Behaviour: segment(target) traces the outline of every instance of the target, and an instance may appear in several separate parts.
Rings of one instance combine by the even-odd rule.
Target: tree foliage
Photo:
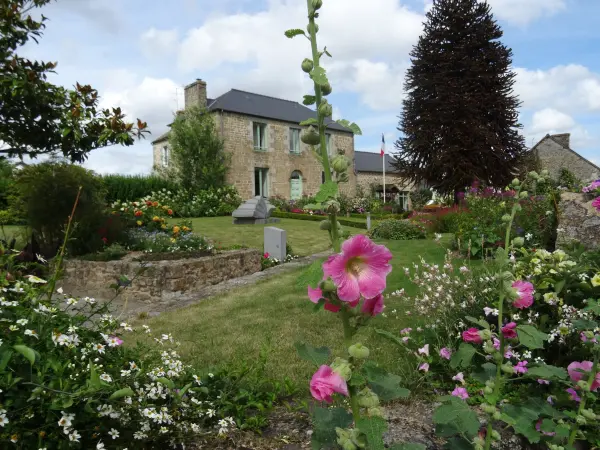
[[[172,154],[171,158],[173,176],[177,178],[183,188],[191,192],[224,186],[230,159],[229,155],[224,152],[224,143],[218,134],[213,116],[205,110],[196,106],[185,108],[184,112],[177,115],[171,127],[171,131],[169,135],[169,144]]]
[[[61,153],[72,161],[82,162],[91,150],[105,146],[117,144],[129,146],[146,133],[146,123],[138,119],[136,124],[125,122],[125,116],[120,108],[98,109],[98,92],[90,86],[76,83],[73,90],[51,84],[47,79],[57,66],[56,62],[31,61],[18,55],[18,51],[31,39],[37,43],[42,34],[47,18],[42,15],[39,21],[32,18],[28,13],[49,3],[53,0],[1,0],[0,8],[0,154],[19,157],[28,156],[33,158],[45,154]]]
[[[519,134],[518,109],[520,102],[513,92],[516,74],[511,70],[512,50],[499,42],[504,33],[494,19],[489,5],[475,0],[436,0],[427,15],[423,34],[411,53],[412,65],[407,72],[405,83],[407,93],[398,129],[404,134],[395,144],[397,151],[394,164],[402,175],[416,183],[425,182],[443,194],[454,193],[477,179],[488,185],[504,187],[513,177],[516,165],[526,151],[524,138]]]

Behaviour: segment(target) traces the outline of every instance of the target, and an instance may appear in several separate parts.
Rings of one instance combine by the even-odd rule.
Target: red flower
[[[173,211],[172,209],[168,209],[167,212],[168,215],[173,215]]]
[[[136,210],[138,211],[135,211],[134,215],[137,217],[139,217],[143,215],[143,212],[140,210]]]
[[[266,253],[264,253],[263,257],[266,259],[268,259],[270,255],[269,254],[267,251]]]
[[[146,201],[146,205],[148,206],[152,206],[152,201],[148,201],[150,200]]]
[[[108,239],[106,237],[102,237],[102,242],[103,240],[104,244],[107,244],[108,243]]]

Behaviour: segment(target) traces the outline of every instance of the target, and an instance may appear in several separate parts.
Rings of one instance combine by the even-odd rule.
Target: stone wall
[[[557,237],[557,248],[564,247],[574,241],[578,241],[587,248],[600,248],[600,213],[595,208],[591,206],[593,199],[583,194],[571,193],[562,193],[559,207],[559,211]]]
[[[370,187],[372,184],[383,185],[383,176],[381,172],[359,172],[357,178],[357,186],[359,186],[363,189],[365,193],[369,193]],[[386,173],[386,188],[394,186],[400,191],[414,191],[414,185],[398,175],[394,173]]]
[[[600,177],[600,169],[572,150],[564,147],[549,137],[546,137],[536,145],[535,151],[540,163],[541,169],[545,169],[549,171],[552,178],[557,179],[562,168],[568,169],[579,179],[586,181]]]
[[[135,279],[126,291],[128,297],[137,304],[144,303],[162,308],[176,304],[178,299],[188,297],[208,286],[257,272],[261,269],[261,253],[258,249],[229,251],[211,256],[195,258],[146,262],[146,269]],[[76,260],[67,260],[64,267],[64,277],[59,284],[65,292],[75,297],[83,297],[87,296],[106,301],[113,298],[115,291],[109,288],[124,274],[132,280],[140,270],[140,263],[133,260],[133,256],[129,255],[122,260],[105,262]]]
[[[322,183],[322,167],[313,154],[309,146],[300,142],[300,154],[291,153],[289,146],[289,134],[291,128],[302,128],[296,124],[275,120],[251,117],[239,114],[226,112],[217,114],[217,129],[222,131],[225,141],[225,150],[233,155],[230,169],[227,178],[227,183],[235,185],[243,199],[248,199],[254,196],[254,184],[255,168],[268,168],[268,196],[278,195],[290,199],[290,179],[293,171],[299,171],[302,176],[303,195],[316,195]],[[332,130],[327,131],[331,134],[331,146],[333,151],[342,150],[351,161],[354,159],[354,137],[352,133]],[[267,125],[267,148],[263,151],[255,150],[253,142],[253,122],[263,123]],[[342,184],[342,191],[354,197],[356,182],[356,177],[350,167],[349,174],[349,182]]]

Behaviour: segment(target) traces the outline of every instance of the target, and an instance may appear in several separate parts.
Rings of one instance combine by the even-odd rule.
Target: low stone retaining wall
[[[188,297],[208,286],[214,285],[227,280],[259,272],[261,268],[261,251],[253,249],[229,251],[210,256],[173,260],[145,261],[145,270],[134,279],[142,266],[139,261],[134,261],[135,257],[140,255],[131,254],[121,260],[104,262],[97,261],[69,260],[64,263],[64,276],[58,285],[68,294],[75,297],[92,297],[104,301],[112,299],[116,292],[109,286],[116,283],[121,275],[125,275],[133,281],[126,291],[126,296],[138,304],[142,303],[165,306],[177,303],[178,297]]]
[[[562,193],[559,208],[558,226],[557,235],[557,248],[565,247],[575,241],[581,243],[585,248],[589,249],[600,248],[600,213],[592,205],[593,198],[584,194],[572,193]]]

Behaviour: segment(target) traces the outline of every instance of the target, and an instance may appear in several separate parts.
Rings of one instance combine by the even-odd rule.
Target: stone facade
[[[80,297],[93,295],[97,300],[106,301],[114,297],[115,291],[109,287],[115,283],[122,274],[134,280],[125,293],[137,303],[145,303],[162,308],[175,304],[181,298],[192,296],[203,288],[231,279],[259,272],[261,268],[261,252],[257,250],[237,250],[204,257],[173,260],[165,260],[146,262],[147,266],[140,276],[134,279],[141,267],[139,262],[133,260],[133,254],[121,260],[104,262],[96,261],[70,260],[65,262],[64,277],[58,284],[65,292],[74,297]]]
[[[251,116],[224,110],[215,110],[210,113],[214,116],[217,129],[224,140],[225,151],[232,155],[230,167],[227,176],[227,183],[235,186],[244,200],[252,198],[256,195],[257,177],[265,178],[266,197],[280,196],[288,199],[292,198],[292,176],[294,176],[294,192],[297,198],[298,194],[310,196],[317,193],[322,182],[323,176],[322,167],[313,154],[309,146],[300,141],[299,152],[290,152],[290,134],[293,129],[303,129],[297,123]],[[354,156],[354,136],[352,132],[328,129],[330,136],[330,153],[342,152],[353,162]],[[206,105],[206,85],[204,81],[199,80],[185,87],[185,105],[197,104]],[[163,167],[163,148],[169,153],[168,135],[166,134],[153,141],[153,161],[155,167]],[[266,144],[264,149],[256,150],[254,146],[254,124],[263,124],[266,128]],[[354,196],[356,187],[356,175],[349,169],[349,182],[341,185],[341,190],[350,196]]]
[[[591,205],[593,198],[584,194],[570,193],[562,193],[559,208],[558,226],[557,235],[557,248],[564,247],[575,241],[579,242],[588,249],[595,249],[600,248],[600,213]]]
[[[600,177],[600,168],[574,151],[570,147],[570,134],[559,134],[557,135],[547,135],[537,144],[532,148],[539,162],[540,168],[548,170],[552,179],[558,179],[562,167],[570,170],[576,177],[585,182]]]
[[[358,172],[357,179],[357,186],[360,186],[365,192],[369,192],[371,185],[383,185],[383,176],[381,172]],[[386,183],[386,189],[395,187],[400,191],[414,191],[415,189],[413,184],[405,180],[395,173],[386,173],[385,179]]]

